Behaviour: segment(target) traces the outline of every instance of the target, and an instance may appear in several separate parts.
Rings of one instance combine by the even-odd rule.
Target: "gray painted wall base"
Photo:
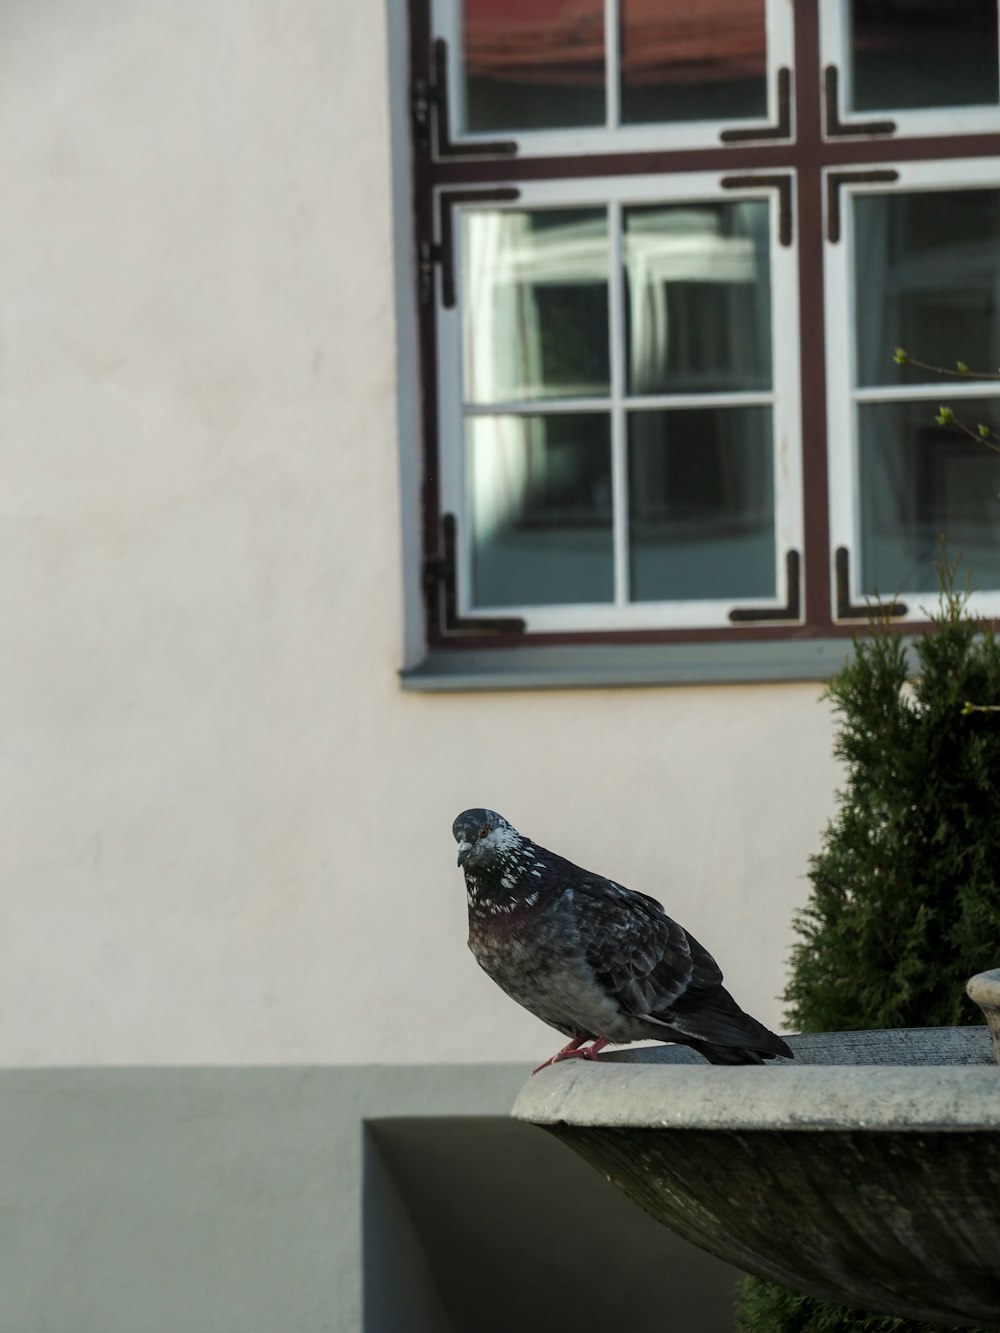
[[[545,1132],[505,1117],[371,1120],[368,1130],[374,1150],[389,1173],[414,1233],[420,1238],[425,1268],[415,1273],[414,1293],[423,1291],[426,1273],[440,1296],[445,1322],[412,1325],[416,1333],[440,1329],[452,1333],[506,1333],[539,1330],[550,1333],[606,1333],[627,1326],[629,1333],[720,1333],[733,1327],[735,1273],[655,1222],[600,1174],[580,1165],[579,1156]],[[366,1190],[366,1333],[394,1333],[411,1328],[400,1309],[413,1310],[419,1302],[402,1305],[398,1282],[386,1281],[384,1232],[370,1227],[370,1192]],[[390,1231],[399,1243],[398,1219],[390,1219]]]
[[[412,1333],[470,1333],[504,1327],[608,1331],[608,1322],[580,1322],[580,1293],[618,1284],[633,1304],[644,1275],[662,1325],[683,1333],[723,1333],[731,1327],[727,1290],[733,1272],[675,1241],[570,1152],[533,1127],[509,1122],[506,1114],[526,1074],[523,1066],[0,1071],[0,1333]],[[467,1323],[470,1296],[491,1293],[494,1322]],[[527,1312],[516,1323],[502,1324],[505,1289]],[[647,1259],[637,1264],[622,1239]]]

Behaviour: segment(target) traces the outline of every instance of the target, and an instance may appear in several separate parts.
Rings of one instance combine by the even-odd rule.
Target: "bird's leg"
[[[579,1049],[589,1038],[584,1037],[574,1039],[559,1051],[532,1071],[532,1076],[541,1070],[557,1062],[583,1054]]]
[[[579,1049],[590,1039],[585,1037],[574,1039],[552,1057],[532,1071],[532,1075],[553,1064],[567,1059],[576,1058],[596,1059],[597,1055],[608,1043],[608,1039],[600,1035],[599,1037],[592,1039],[592,1044],[585,1050]]]

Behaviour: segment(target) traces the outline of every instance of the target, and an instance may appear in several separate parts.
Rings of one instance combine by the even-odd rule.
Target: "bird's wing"
[[[707,951],[677,923],[667,916],[656,900],[597,877],[590,877],[576,888],[581,900],[578,918],[586,959],[598,983],[628,1014],[656,1016],[671,1007],[679,998],[716,992],[723,980],[721,970]]]

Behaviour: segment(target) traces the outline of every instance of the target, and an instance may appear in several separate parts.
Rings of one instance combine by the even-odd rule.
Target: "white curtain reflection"
[[[713,204],[629,209],[626,214],[625,257],[628,280],[630,390],[635,393],[722,391],[771,387],[771,333],[767,202],[755,201],[738,204]]]
[[[629,209],[626,214],[625,247],[629,309],[629,388],[633,394],[710,393],[769,389],[771,385],[771,327],[767,204],[763,201]],[[680,567],[680,542],[703,545],[700,569],[716,568],[716,584],[735,596],[747,571],[746,534],[757,532],[766,538],[755,558],[761,582],[773,581],[773,488],[770,464],[770,412],[760,408],[716,410],[708,399],[702,408],[630,414],[630,511],[635,558],[633,586],[641,597],[686,595],[670,572]],[[701,590],[704,578],[686,573],[684,587]],[[644,591],[643,560],[651,571]]]
[[[587,210],[477,210],[464,215],[461,277],[466,401],[479,405],[547,398],[606,394],[609,387],[607,309],[608,255],[607,217],[604,208]]]
[[[469,420],[468,425],[467,481],[472,505],[473,525],[476,543],[492,542],[498,529],[507,527],[515,515],[522,510],[528,489],[533,452],[529,437],[537,419],[524,420],[515,416],[498,416]]]

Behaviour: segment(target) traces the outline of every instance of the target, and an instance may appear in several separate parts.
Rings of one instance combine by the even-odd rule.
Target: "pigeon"
[[[659,901],[584,869],[532,842],[495,811],[475,807],[459,814],[452,827],[466,884],[469,915],[469,946],[479,965],[516,1002],[571,1040],[533,1072],[574,1056],[592,1059],[608,1044],[651,1039],[688,1045],[714,1065],[760,1064],[777,1056],[793,1058],[787,1043],[743,1011],[722,984],[723,974],[713,958],[692,935],[666,915]]]

